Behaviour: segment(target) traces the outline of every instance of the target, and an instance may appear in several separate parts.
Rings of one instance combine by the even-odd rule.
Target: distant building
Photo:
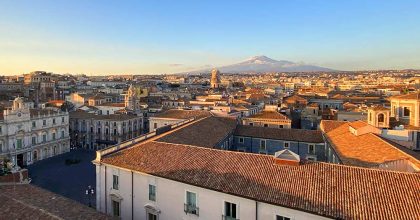
[[[220,84],[221,84],[220,73],[218,69],[213,69],[211,72],[211,77],[210,84],[211,88],[219,88]]]
[[[419,127],[420,129],[420,92],[416,92],[418,93],[414,93],[405,95],[398,96],[394,96],[390,98],[391,106],[391,117],[395,117],[396,120],[401,122],[406,125],[410,126]]]
[[[148,95],[148,90],[146,89],[141,88],[137,86],[131,85],[128,90],[126,96],[125,94],[125,99],[124,104],[125,102],[125,107],[129,110],[134,111],[138,111],[140,110],[143,103],[139,100],[141,100],[141,98],[149,96]]]
[[[380,128],[389,128],[390,126],[390,109],[386,108],[382,106],[375,106],[368,109],[368,118],[367,122],[371,125]]]
[[[276,111],[273,111],[265,110],[261,112],[242,119],[242,124],[245,125],[264,127],[279,128],[291,128],[291,120],[286,116]]]
[[[114,145],[123,141],[134,138],[142,134],[143,126],[143,116],[120,114],[116,114],[104,115],[89,113],[82,111],[70,112],[70,124],[71,142],[72,146],[90,149],[102,149],[110,145]]]

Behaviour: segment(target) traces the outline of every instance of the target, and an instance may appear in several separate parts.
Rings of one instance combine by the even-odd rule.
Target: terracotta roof
[[[294,96],[289,96],[284,98],[284,102],[287,103],[289,103],[302,102],[306,103],[307,101],[306,99],[302,97],[297,95],[292,95]]]
[[[393,96],[389,98],[391,99],[405,99],[416,100],[420,100],[420,92],[416,92],[418,93],[412,93],[403,95]]]
[[[261,112],[256,114],[248,117],[246,118],[261,119],[270,119],[274,120],[278,119],[283,120],[291,120],[288,117],[278,112],[274,111],[263,111]]]
[[[332,130],[342,125],[347,123],[346,121],[342,121],[328,120],[322,120],[320,124],[320,128],[323,132],[327,133]]]
[[[212,116],[196,122],[191,124],[184,128],[164,136],[157,140],[163,142],[181,144],[194,145],[204,147],[208,147],[212,148],[216,146],[219,142],[225,139],[229,134],[233,132],[236,127],[237,123],[235,119],[228,118],[224,117],[216,117]]]
[[[420,219],[420,192],[420,175],[416,174],[371,169],[324,163],[309,163],[297,166],[277,165],[273,156],[237,152],[158,142],[147,142],[104,157],[101,162],[112,165],[216,191],[275,205],[286,207],[327,217],[341,219]]]
[[[240,136],[255,137],[270,139],[281,140],[297,141],[301,142],[318,143],[324,143],[322,132],[318,130],[291,129],[283,129],[264,127],[259,127],[239,125],[235,131],[234,135]]]
[[[331,144],[335,151],[338,155],[343,164],[364,167],[376,167],[385,162],[406,159],[410,161],[418,167],[420,168],[420,161],[409,155],[399,150],[373,133],[368,133],[356,136],[350,132],[349,127],[351,123],[347,122],[346,123],[336,122],[335,128],[327,132],[325,130],[327,139]],[[334,123],[332,120],[328,123]]]
[[[212,114],[208,111],[200,110],[185,110],[171,109],[164,112],[158,114],[152,117],[159,118],[166,118],[181,119],[198,118],[202,118],[210,116]]]
[[[369,124],[363,121],[358,120],[358,121],[349,122],[348,124],[350,124],[348,125],[355,129],[357,129],[368,126]]]
[[[94,209],[88,207],[69,199],[60,196],[32,185],[26,185],[0,186],[0,219],[81,219],[114,219],[106,215],[98,212]]]
[[[384,106],[378,105],[376,106],[372,106],[370,109],[377,111],[381,111],[390,110],[389,108],[385,108]]]

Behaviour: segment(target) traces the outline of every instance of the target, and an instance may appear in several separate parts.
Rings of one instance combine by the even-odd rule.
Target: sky
[[[233,64],[257,55],[265,55],[276,60],[287,60],[342,70],[393,69],[420,68],[420,0],[414,0],[330,0],[275,0],[271,1],[221,0],[162,1],[120,0],[0,0],[0,75],[19,74],[40,70],[63,73],[106,74],[145,74],[174,73]]]

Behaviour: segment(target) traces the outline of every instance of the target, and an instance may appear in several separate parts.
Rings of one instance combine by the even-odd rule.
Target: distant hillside
[[[223,73],[254,73],[277,72],[323,72],[321,71],[328,72],[335,71],[335,70],[323,67],[316,66],[314,65],[310,65],[283,60],[278,61],[270,58],[266,56],[254,56],[242,62],[235,64],[220,67],[216,67]],[[209,72],[211,69],[202,69],[204,70],[193,71],[189,73],[198,73]]]

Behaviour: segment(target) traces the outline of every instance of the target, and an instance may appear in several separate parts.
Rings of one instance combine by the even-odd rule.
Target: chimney
[[[283,150],[276,152],[274,156],[275,164],[278,165],[297,166],[299,166],[300,162],[300,156],[293,152],[287,149]]]

